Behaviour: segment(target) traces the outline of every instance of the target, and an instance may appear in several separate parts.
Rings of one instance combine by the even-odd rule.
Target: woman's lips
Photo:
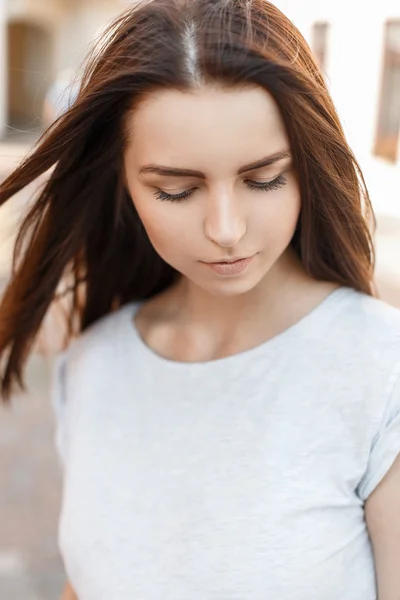
[[[203,263],[208,267],[217,274],[222,275],[237,275],[243,273],[247,268],[250,263],[254,257],[253,256],[244,258],[233,261],[227,262],[223,262]]]

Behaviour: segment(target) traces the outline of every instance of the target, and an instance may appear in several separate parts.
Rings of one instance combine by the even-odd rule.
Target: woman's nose
[[[215,194],[210,198],[204,224],[204,231],[207,238],[221,247],[232,247],[236,245],[244,235],[246,231],[246,220],[232,194],[223,193]]]

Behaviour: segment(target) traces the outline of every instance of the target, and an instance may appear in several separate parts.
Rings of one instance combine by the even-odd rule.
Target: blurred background
[[[308,41],[322,69],[343,123],[347,137],[363,169],[378,221],[376,240],[377,261],[376,280],[381,297],[400,308],[400,2],[396,0],[382,0],[367,7],[363,0],[301,0],[276,0],[275,4],[294,21]],[[54,447],[54,425],[49,396],[49,376],[53,356],[36,353],[30,361],[28,368],[28,393],[15,399],[12,408],[0,409],[0,600],[53,600],[59,597],[64,575],[57,548],[57,525],[61,484],[61,473]],[[70,83],[92,41],[115,15],[129,4],[129,0],[0,0],[0,181],[17,165],[43,131],[73,98],[75,88]],[[31,185],[0,209],[0,292],[9,277],[12,250],[17,223],[34,189]],[[50,329],[56,328],[55,322],[50,322]]]

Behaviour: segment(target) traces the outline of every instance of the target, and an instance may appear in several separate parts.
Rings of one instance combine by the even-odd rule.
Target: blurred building
[[[43,100],[50,85],[61,71],[79,66],[92,40],[110,20],[128,4],[127,0],[0,0],[0,138],[13,130],[36,131],[40,129]]]
[[[383,0],[369,4],[362,0],[338,0],[334,2],[321,0],[276,0],[275,2],[297,25],[310,44],[326,76],[326,80],[343,123],[347,137],[363,169],[376,212],[387,215],[400,217],[400,202],[398,198],[400,188],[400,0]]]

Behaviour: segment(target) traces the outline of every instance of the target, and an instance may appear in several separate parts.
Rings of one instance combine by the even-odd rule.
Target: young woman
[[[65,115],[58,119],[31,154],[0,188],[2,203],[50,168],[49,178],[21,228],[13,276],[1,304],[2,393],[6,399],[21,380],[24,363],[61,281],[68,282],[72,300],[68,313],[70,344],[59,359],[55,376],[54,401],[58,417],[57,442],[66,469],[59,539],[69,581],[64,597],[82,600],[394,600],[400,597],[400,313],[373,297],[373,255],[369,229],[371,210],[361,172],[346,140],[325,84],[300,33],[278,9],[264,0],[152,0],[133,6],[114,23],[89,58],[77,99]]]

